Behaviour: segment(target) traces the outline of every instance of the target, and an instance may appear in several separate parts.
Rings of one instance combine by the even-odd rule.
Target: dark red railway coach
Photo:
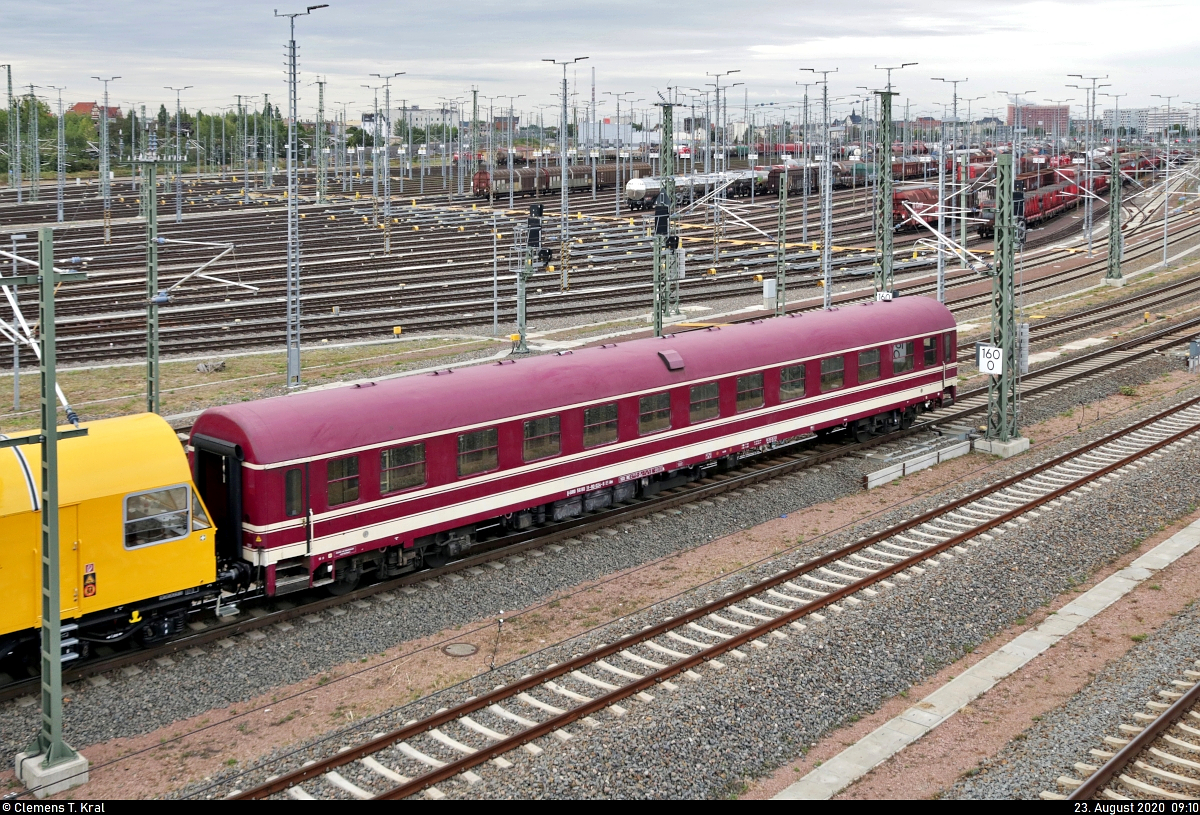
[[[955,391],[955,320],[945,307],[931,299],[912,297],[619,343],[207,409],[195,422],[190,442],[197,483],[223,536],[218,544],[227,554],[240,554],[263,589],[273,595],[327,583],[334,591],[351,589],[366,571],[388,576],[446,561],[491,536],[581,514],[687,482],[757,451],[798,436],[844,427],[860,438],[910,423],[919,411],[953,399]]]

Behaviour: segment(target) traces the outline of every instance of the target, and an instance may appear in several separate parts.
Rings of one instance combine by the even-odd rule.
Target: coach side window
[[[943,362],[948,363],[955,361],[955,350],[953,344],[953,332],[948,332],[943,335]]]
[[[719,402],[719,384],[715,382],[691,386],[689,396],[689,422],[694,424],[718,417],[720,413]]]
[[[670,396],[669,391],[642,397],[639,401],[639,435],[645,435],[671,428]]]
[[[898,374],[913,370],[915,363],[915,345],[913,341],[894,343],[892,350],[893,356],[893,374]]]
[[[523,459],[527,462],[559,455],[561,451],[560,420],[558,415],[529,420],[524,422],[524,438]]]
[[[781,368],[780,385],[780,402],[801,398],[805,395],[805,366],[803,363],[798,365]]]
[[[328,505],[333,506],[350,502],[357,500],[359,496],[359,460],[357,456],[351,456],[342,458],[330,460],[327,465],[327,489]]]
[[[840,388],[844,385],[844,356],[837,356],[821,360],[821,391],[825,392]]]
[[[498,469],[498,433],[496,427],[458,435],[457,473],[461,477]]]
[[[426,482],[425,463],[425,443],[419,443],[381,450],[380,475],[380,488],[381,494],[422,486]]]
[[[302,470],[297,468],[287,470],[285,477],[285,512],[287,516],[292,517],[300,515],[303,509],[302,492]]]
[[[880,354],[878,348],[860,351],[858,354],[858,379],[859,383],[864,383],[880,378]]]
[[[936,364],[937,360],[937,337],[927,337],[923,339],[923,360],[925,366],[931,366]]]
[[[764,405],[764,376],[762,372],[738,377],[736,403],[738,412],[754,409]]]
[[[605,405],[585,409],[584,416],[583,443],[585,448],[590,448],[614,442],[618,439],[618,403],[612,403]]]

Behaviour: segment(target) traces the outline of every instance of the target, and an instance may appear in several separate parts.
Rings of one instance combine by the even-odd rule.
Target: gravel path
[[[949,787],[941,797],[960,799],[1036,799],[1042,790],[1061,792],[1054,780],[1061,775],[1079,775],[1071,768],[1075,762],[1098,763],[1087,751],[1093,748],[1110,749],[1103,744],[1103,737],[1118,734],[1118,724],[1135,724],[1131,714],[1146,711],[1143,703],[1183,674],[1200,655],[1200,605],[1193,604],[1128,651],[1066,703],[1046,715],[996,755],[980,763],[979,768]]]
[[[1178,456],[1164,457],[1111,485],[1102,485],[1073,504],[1069,528],[1055,511],[922,576],[775,644],[740,663],[731,659],[723,671],[706,669],[701,683],[683,682],[679,691],[659,691],[653,703],[629,702],[629,715],[619,720],[603,714],[599,730],[571,726],[577,738],[563,745],[547,744],[544,755],[509,754],[515,767],[501,771],[489,765],[475,769],[486,783],[472,788],[450,781],[444,791],[464,798],[545,797],[726,797],[742,790],[743,779],[757,777],[793,757],[825,731],[862,714],[946,664],[1130,548],[1160,526],[1188,511],[1200,497],[1200,450],[1190,449]],[[292,755],[289,765],[356,739],[356,733],[380,732],[600,643],[634,631],[650,621],[712,599],[781,568],[792,557],[772,560],[559,646],[552,647],[447,691],[395,710],[331,737],[324,746]],[[800,549],[804,557],[847,542],[946,499],[945,493]],[[989,481],[1033,463],[1025,457],[988,472]],[[221,795],[230,788],[223,787],[192,793]],[[243,788],[261,773],[235,782]],[[979,485],[962,483],[963,492]],[[1047,449],[1037,459],[1059,452]]]

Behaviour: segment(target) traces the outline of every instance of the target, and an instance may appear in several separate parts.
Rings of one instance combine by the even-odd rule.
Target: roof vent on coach
[[[672,349],[668,349],[657,353],[670,371],[681,370],[684,368],[684,361],[681,355]]]

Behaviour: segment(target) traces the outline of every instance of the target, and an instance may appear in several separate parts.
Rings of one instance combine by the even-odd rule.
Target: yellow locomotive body
[[[192,482],[187,460],[174,430],[158,415],[144,414],[85,423],[88,435],[59,441],[60,565],[62,618],[79,624],[73,636],[90,643],[115,642],[134,636],[148,642],[177,632],[186,621],[188,610],[217,595],[213,527]],[[40,449],[34,444],[0,450],[0,598],[0,659],[38,635],[41,622],[40,581]]]

